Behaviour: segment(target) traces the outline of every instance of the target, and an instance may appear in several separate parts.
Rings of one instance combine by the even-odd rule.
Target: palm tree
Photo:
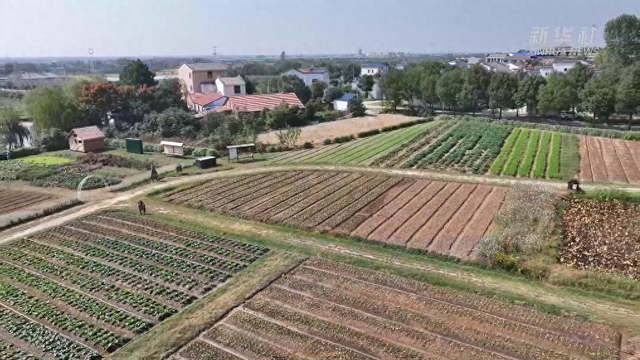
[[[21,122],[19,112],[12,108],[6,108],[4,109],[0,109],[0,140],[4,145],[9,147],[9,149],[13,149],[24,146],[25,142],[30,141],[32,137],[31,132]]]

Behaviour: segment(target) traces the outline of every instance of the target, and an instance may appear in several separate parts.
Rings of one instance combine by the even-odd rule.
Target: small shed
[[[248,152],[250,153],[252,158],[253,158],[253,154],[255,151],[255,144],[251,143],[249,144],[244,144],[227,146],[228,154],[228,160],[230,161],[236,159],[234,160],[239,160],[242,152]]]
[[[167,141],[163,141],[160,143],[163,147],[163,154],[167,156],[183,156],[184,154],[184,144],[182,143]]]
[[[105,148],[105,134],[96,126],[88,126],[90,127],[76,128],[74,129],[66,136],[71,150],[85,153],[98,151]]]
[[[195,166],[201,169],[206,169],[214,167],[217,165],[215,156],[209,156],[207,157],[197,158],[195,161]]]
[[[348,102],[355,97],[355,95],[351,93],[344,93],[343,96],[338,99],[334,100],[333,105],[334,106],[334,110],[339,111],[347,111],[348,109]]]
[[[139,139],[132,138],[128,138],[124,140],[126,145],[126,150],[128,153],[143,154],[143,144],[141,140]]]

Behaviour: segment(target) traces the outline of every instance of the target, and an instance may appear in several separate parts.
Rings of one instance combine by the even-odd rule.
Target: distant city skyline
[[[238,0],[231,2],[160,0],[127,1],[123,0],[0,0],[3,17],[0,27],[0,57],[88,57],[88,48],[94,48],[94,57],[210,56],[215,45],[218,56],[241,55],[250,56],[255,55],[278,56],[284,50],[288,56],[322,54],[346,54],[391,52],[428,53],[458,53],[511,52],[532,46],[532,41],[545,38],[547,47],[567,43],[577,46],[586,37],[585,29],[596,27],[591,46],[603,46],[604,25],[608,20],[624,13],[640,14],[640,0],[601,1],[597,0],[567,0],[563,1],[541,0],[534,4],[523,2],[453,0],[446,2],[426,0],[407,0],[392,2],[378,0],[326,1],[315,3],[310,1],[280,0],[269,2],[254,0]]]

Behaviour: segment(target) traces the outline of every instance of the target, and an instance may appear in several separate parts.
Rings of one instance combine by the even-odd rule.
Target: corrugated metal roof
[[[198,71],[214,71],[227,70],[227,66],[221,63],[193,63],[191,64],[184,64],[186,65],[193,70]]]
[[[355,95],[351,93],[344,93],[343,96],[336,100],[340,101],[344,101],[348,102],[349,101],[355,97]]]
[[[245,81],[239,76],[235,76],[237,77],[218,77],[219,80],[225,85],[244,85],[245,83]]]
[[[304,108],[304,106],[296,95],[295,93],[282,93],[278,94],[270,94],[252,95],[234,96],[229,98],[224,105],[217,109],[217,111],[222,111],[226,110],[236,112],[258,112],[264,109],[271,110],[284,102],[290,106],[294,106],[300,108]]]
[[[67,136],[68,139],[72,134],[76,134],[79,139],[86,140],[105,138],[104,133],[96,126],[88,126],[90,127],[77,128],[72,130]]]

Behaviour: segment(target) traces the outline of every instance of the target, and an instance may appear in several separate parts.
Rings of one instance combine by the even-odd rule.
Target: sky
[[[510,52],[529,47],[533,27],[549,27],[547,45],[554,45],[555,28],[571,28],[571,44],[576,45],[581,28],[596,25],[594,45],[604,45],[602,35],[606,21],[624,13],[640,15],[640,0],[394,0],[102,0],[0,0],[0,57],[36,57],[87,56],[88,48],[93,48],[94,57],[121,56],[152,56],[211,55],[215,44],[219,55],[279,55],[281,51],[291,54],[354,54],[360,47],[365,53],[390,51],[418,53],[469,52]]]

